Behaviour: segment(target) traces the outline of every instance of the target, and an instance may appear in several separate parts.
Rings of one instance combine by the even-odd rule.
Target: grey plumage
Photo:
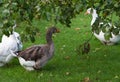
[[[28,48],[22,51],[18,52],[18,53],[17,57],[19,58],[23,58],[26,62],[29,61],[34,61],[35,63],[35,65],[31,66],[35,69],[39,69],[44,66],[49,59],[51,59],[54,54],[54,44],[52,40],[52,34],[55,33],[59,32],[59,31],[56,27],[52,27],[48,29],[46,33],[46,39],[47,43],[43,45],[35,45]],[[20,61],[19,59],[20,63],[23,63]]]

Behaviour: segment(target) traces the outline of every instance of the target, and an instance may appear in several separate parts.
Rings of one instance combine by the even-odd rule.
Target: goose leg
[[[5,62],[7,63],[14,58],[14,56],[10,54],[9,54],[6,59]]]
[[[9,50],[12,56],[17,57],[18,53],[15,54],[12,50]]]
[[[4,55],[0,56],[0,67],[4,66],[5,64],[5,60],[6,56],[2,56]]]

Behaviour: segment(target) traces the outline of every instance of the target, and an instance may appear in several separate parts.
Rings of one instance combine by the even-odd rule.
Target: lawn
[[[13,60],[3,67],[0,68],[0,82],[120,82],[120,49],[119,51],[120,44],[112,46],[108,46],[102,45],[94,36],[91,40],[90,43],[91,49],[89,53],[84,55],[80,54],[78,55],[76,51],[76,48],[85,41],[91,37],[91,33],[90,26],[91,17],[89,16],[85,16],[84,14],[80,14],[75,18],[73,19],[71,24],[71,28],[67,28],[67,27],[60,24],[55,25],[60,29],[61,32],[57,34],[54,35],[53,38],[55,46],[55,51],[53,59],[50,60],[42,69],[43,70],[35,71],[27,71],[22,67],[20,65],[16,57]],[[23,42],[24,47],[22,48],[24,49],[35,44],[42,44],[46,43],[45,38],[45,32],[47,27],[52,26],[52,23],[42,20],[40,21],[35,21],[33,22],[34,26],[35,26],[39,27],[40,31],[40,35],[39,33],[37,37],[36,35],[36,39],[35,43],[31,43],[30,41],[26,42]],[[18,31],[21,32],[22,26],[21,28],[17,28]],[[24,29],[24,24],[23,27]]]

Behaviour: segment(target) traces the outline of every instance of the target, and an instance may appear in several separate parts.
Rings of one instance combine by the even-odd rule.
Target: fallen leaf
[[[70,75],[70,72],[66,72],[66,75]]]
[[[59,49],[64,50],[64,47],[65,49],[66,45],[61,45],[63,46]]]
[[[68,60],[69,58],[70,60],[70,56],[65,56],[64,59]]]
[[[40,75],[42,78],[43,74],[43,73],[41,73]]]
[[[53,82],[51,79],[49,82]]]
[[[118,79],[120,77],[116,75],[114,78]]]
[[[101,73],[101,69],[100,71],[99,69],[97,73]]]
[[[66,47],[66,45],[63,45],[63,47]]]
[[[104,55],[105,58],[107,55]]]
[[[43,73],[42,73],[38,75],[38,79],[39,78],[43,76]]]
[[[88,32],[84,33],[87,35],[88,35]]]
[[[75,28],[76,31],[80,30],[80,28]]]
[[[96,49],[92,52],[96,52],[102,48],[94,48]]]
[[[83,82],[90,82],[90,78],[89,77],[85,77],[82,81]]]

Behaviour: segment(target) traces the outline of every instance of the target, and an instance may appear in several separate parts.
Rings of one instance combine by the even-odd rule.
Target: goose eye
[[[90,13],[93,13],[93,9],[92,10],[91,8]]]
[[[21,40],[19,39],[21,38],[17,37],[18,40]]]

